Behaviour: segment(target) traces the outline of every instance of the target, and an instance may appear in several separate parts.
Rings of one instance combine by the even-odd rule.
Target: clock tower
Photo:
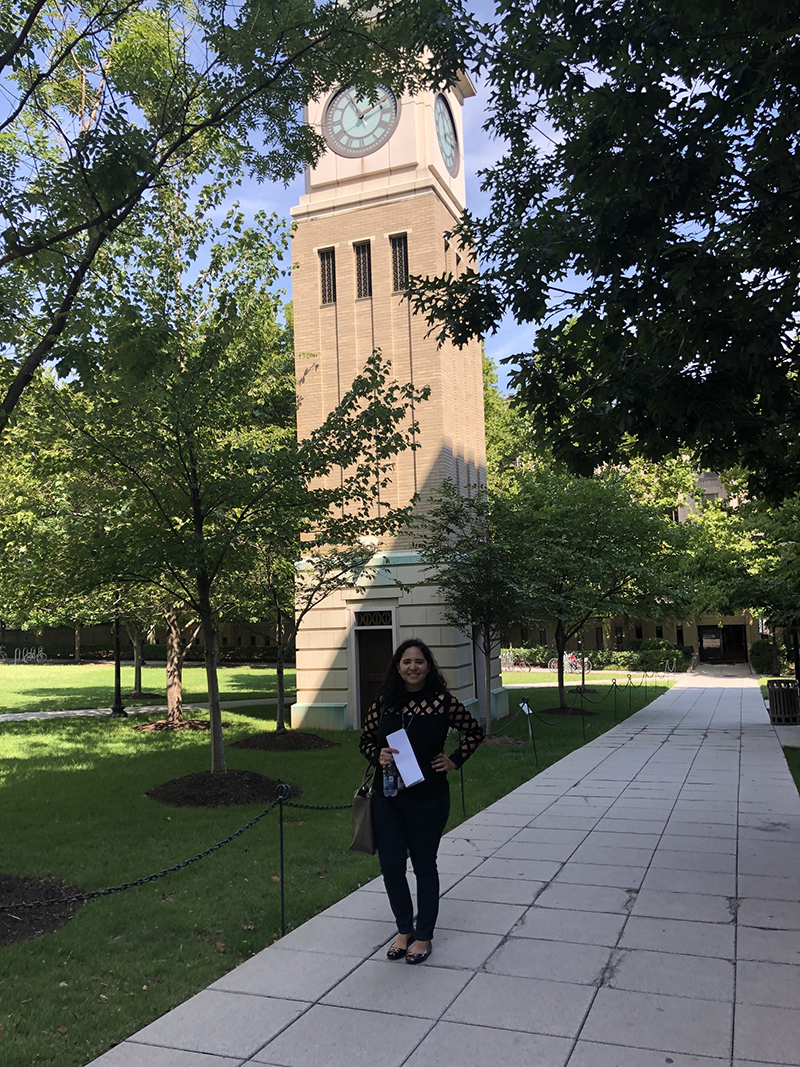
[[[375,348],[390,359],[394,379],[430,389],[430,397],[413,411],[419,427],[418,448],[399,454],[388,499],[402,507],[418,494],[423,511],[428,494],[446,479],[463,486],[486,480],[481,347],[477,341],[461,351],[448,343],[439,346],[423,318],[413,314],[405,293],[409,275],[458,274],[463,265],[460,250],[445,237],[459,219],[465,203],[462,108],[475,89],[464,75],[449,90],[399,97],[382,85],[370,99],[347,85],[308,106],[308,120],[324,137],[329,150],[307,174],[305,193],[292,213],[295,224],[292,252],[296,367],[299,386],[298,434],[306,437],[336,405]],[[413,636],[428,643],[453,693],[476,715],[484,688],[483,657],[469,637],[444,621],[438,589],[407,538],[396,538],[376,548],[372,581],[331,595],[304,619],[297,640],[297,701],[292,710],[292,727],[358,729],[398,642]],[[493,714],[504,712],[498,662],[493,668]]]

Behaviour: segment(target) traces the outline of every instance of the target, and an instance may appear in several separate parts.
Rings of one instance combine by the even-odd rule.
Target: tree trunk
[[[174,607],[166,613],[166,651],[167,655],[166,672],[167,718],[170,727],[175,728],[185,723],[182,712],[182,671],[185,652],[178,610]]]
[[[142,672],[143,650],[143,638],[142,634],[137,632],[133,641],[134,667],[134,681],[133,696],[142,697]]]
[[[226,771],[217,668],[217,638],[210,598],[210,581],[205,573],[199,572],[197,576],[198,604],[204,643],[204,659],[207,679],[208,699],[211,740],[211,773],[225,773]]]
[[[82,628],[80,624],[77,624],[74,628],[74,662],[78,663],[80,662],[81,648],[81,638]]]
[[[134,687],[131,696],[138,697],[142,697],[142,679],[143,641],[144,640],[142,632],[136,627],[126,623],[126,631],[132,646],[134,665]]]
[[[492,645],[484,634],[483,639],[484,665],[484,695],[486,711],[486,722],[485,731],[487,737],[491,735],[492,723],[492,697],[491,674],[491,651]]]
[[[568,709],[566,698],[564,676],[564,660],[566,644],[566,636],[563,624],[561,620],[559,620],[556,627],[555,634],[555,640],[558,664],[557,666],[558,684],[559,706],[563,709]]]
[[[798,635],[798,628],[794,627],[792,634],[793,648],[795,677],[798,683],[800,683],[800,643]]]
[[[774,626],[771,633],[772,655],[773,677],[779,677],[780,665],[777,638]]]

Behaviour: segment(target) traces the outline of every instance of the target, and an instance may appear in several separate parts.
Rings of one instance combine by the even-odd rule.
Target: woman
[[[449,692],[428,647],[416,638],[404,641],[394,654],[378,700],[369,709],[360,742],[361,751],[372,764],[379,767],[372,799],[372,814],[380,864],[389,901],[397,923],[398,935],[386,955],[391,960],[405,959],[408,964],[421,963],[430,956],[439,903],[438,846],[449,815],[450,800],[447,773],[460,767],[484,739],[484,729]],[[394,765],[394,755],[398,750],[387,745],[387,735],[404,727],[425,780],[405,789]],[[417,922],[414,928],[412,901],[406,877],[406,864],[409,853],[417,882]],[[461,744],[449,757],[442,752],[450,726],[462,733]]]

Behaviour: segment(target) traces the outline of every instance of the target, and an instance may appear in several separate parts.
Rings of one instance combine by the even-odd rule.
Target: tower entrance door
[[[366,713],[379,694],[380,688],[392,658],[394,641],[391,611],[357,611],[356,617],[355,637],[357,666],[358,688],[359,729],[363,726]]]

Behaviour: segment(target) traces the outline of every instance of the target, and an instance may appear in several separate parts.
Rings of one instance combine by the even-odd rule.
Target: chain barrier
[[[146,876],[124,883],[98,890],[51,899],[0,905],[0,914],[17,910],[53,906],[59,904],[72,904],[97,899],[150,883],[186,868],[231,843],[259,822],[275,808],[279,807],[281,910],[281,924],[282,936],[285,930],[283,807],[312,811],[352,811],[352,801],[339,805],[312,805],[290,800],[290,787],[282,782],[278,788],[275,800],[245,824],[222,840],[186,860]],[[549,722],[530,707],[527,699],[523,697],[514,716],[494,733],[501,734],[514,723],[521,713],[525,714],[530,742],[533,748],[536,766],[540,767],[535,737],[531,725],[532,718],[547,726],[554,727],[565,724],[568,715],[563,716],[558,722]],[[617,722],[617,691],[619,687],[616,679],[612,679],[610,690],[614,696],[614,721]],[[630,698],[632,689],[641,687],[642,683],[634,684],[629,673],[626,687],[629,693],[629,713],[631,705]],[[463,764],[461,770],[461,796],[463,813],[466,818],[463,771]],[[585,739],[584,695],[581,690],[580,695],[583,734]],[[599,700],[588,703],[601,704],[607,699],[607,695]],[[568,707],[568,714],[576,709],[574,703]]]
[[[7,912],[19,909],[51,906],[57,904],[71,904],[103,897],[152,882],[183,869],[225,846],[240,836],[273,810],[280,802],[280,796],[271,804],[246,824],[226,838],[183,862],[136,880],[100,890],[58,898],[0,906],[0,912]]]

